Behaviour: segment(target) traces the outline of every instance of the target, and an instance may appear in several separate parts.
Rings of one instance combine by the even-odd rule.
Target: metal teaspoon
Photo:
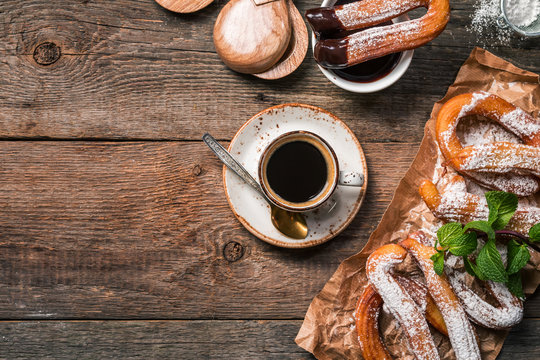
[[[276,206],[264,195],[260,186],[241,164],[234,159],[230,153],[209,134],[205,133],[202,138],[203,140],[225,165],[234,172],[248,184],[252,187],[267,201],[271,208],[271,219],[272,223],[280,232],[289,237],[296,239],[303,239],[307,237],[308,230],[305,218],[301,213],[287,211]]]

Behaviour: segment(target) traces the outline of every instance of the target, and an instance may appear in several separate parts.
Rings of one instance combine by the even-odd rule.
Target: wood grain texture
[[[194,14],[180,15],[166,11],[153,1],[139,0],[96,1],[54,0],[0,1],[0,74],[0,138],[26,137],[129,139],[199,139],[206,129],[221,139],[231,139],[236,130],[252,115],[269,106],[289,102],[300,102],[323,107],[346,121],[362,142],[403,141],[419,142],[433,103],[442,97],[462,63],[475,45],[480,44],[477,35],[468,29],[475,0],[453,0],[451,19],[446,31],[431,43],[415,51],[410,69],[398,83],[379,93],[366,95],[352,94],[333,86],[317,69],[310,50],[298,70],[286,78],[271,82],[232,72],[219,60],[212,43],[212,28],[217,15],[226,1],[221,0]],[[498,55],[513,61],[517,65],[536,72],[540,72],[540,42],[515,38],[508,47],[488,41],[486,47]],[[45,66],[37,64],[32,56],[36,47],[46,41],[59,45],[62,54],[55,63]],[[301,13],[319,3],[301,0],[295,2]]]
[[[274,66],[284,54],[289,45],[292,31],[288,5],[286,0],[278,0],[257,6],[252,0],[231,0],[223,8],[217,17],[213,31],[213,39],[216,50],[223,62],[232,69],[237,72],[250,74],[263,72]]]
[[[0,145],[0,269],[2,288],[0,295],[0,318],[7,319],[132,319],[298,319],[303,317],[309,303],[345,258],[359,251],[374,229],[391,198],[393,190],[412,159],[418,144],[366,144],[364,148],[369,168],[370,185],[362,208],[347,230],[334,240],[315,248],[295,251],[273,247],[251,236],[232,215],[223,193],[220,163],[203,143],[154,142],[118,143],[3,141]],[[528,316],[539,315],[538,306],[527,306]],[[386,161],[393,157],[393,170],[389,173]]]
[[[348,93],[332,85],[317,69],[310,50],[299,69],[284,79],[268,81],[232,72],[220,61],[212,42],[212,28],[218,13],[228,0],[218,0],[195,14],[179,15],[161,8],[154,0],[2,0],[0,10],[0,140],[35,138],[96,141],[0,141],[0,318],[18,321],[0,321],[0,353],[2,358],[166,358],[313,359],[292,342],[310,302],[342,261],[360,250],[387,207],[396,186],[414,156],[433,103],[441,98],[473,46],[480,45],[530,71],[540,72],[540,42],[515,38],[508,46],[480,38],[468,29],[476,0],[452,0],[452,16],[446,31],[433,42],[415,51],[411,68],[397,84],[377,94],[361,95]],[[295,251],[275,248],[254,238],[237,222],[228,207],[221,185],[221,165],[199,140],[206,130],[220,139],[229,139],[250,116],[269,106],[288,102],[301,102],[323,107],[346,121],[364,145],[370,173],[370,184],[365,202],[351,226],[335,240],[313,249]],[[537,359],[540,352],[536,339],[539,332],[540,298],[537,293],[525,304],[525,321],[511,332],[499,359]],[[301,0],[295,2],[301,13],[320,2]],[[106,321],[57,321],[61,319],[110,319]],[[102,140],[138,140],[147,142],[107,142]]]
[[[156,0],[156,2],[165,8],[171,11],[181,13],[191,13],[199,10],[209,5],[213,0]]]
[[[257,77],[268,80],[274,80],[282,78],[294,72],[300,65],[303,61],[306,55],[309,42],[309,37],[306,25],[302,16],[291,0],[287,0],[287,4],[292,28],[290,41],[288,47],[280,60],[273,66],[264,72],[255,74],[253,75]]]
[[[297,321],[88,321],[0,322],[0,351],[2,358],[18,359],[149,359],[314,359],[311,355],[296,345],[293,340],[302,322]]]
[[[348,229],[336,239],[316,248],[294,251],[273,247],[253,237],[237,221],[228,207],[222,187],[221,164],[203,143],[153,142],[132,143],[29,141],[2,141],[0,145],[0,190],[0,267],[3,290],[0,294],[0,318],[181,318],[185,319],[214,318],[302,318],[311,300],[345,258],[359,251],[376,225],[390,200],[396,185],[412,159],[418,144],[368,144],[364,147],[369,168],[370,186],[362,208]],[[231,242],[239,243],[244,251],[242,258],[230,263],[224,255],[224,248]],[[386,164],[391,156],[395,168],[389,174]]]
[[[57,359],[116,359],[120,358],[147,359],[179,358],[185,359],[315,359],[294,343],[294,339],[301,325],[302,320],[232,321],[209,321],[28,321],[0,322],[0,352],[4,358],[17,359],[52,358]],[[537,340],[537,335],[540,331],[540,319],[527,319],[512,330],[504,345],[498,360],[537,360],[540,349]]]

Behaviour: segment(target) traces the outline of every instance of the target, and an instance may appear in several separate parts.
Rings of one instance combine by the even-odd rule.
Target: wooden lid
[[[272,67],[283,55],[289,44],[291,36],[291,26],[289,16],[289,9],[285,0],[279,0],[257,6],[252,0],[232,0],[221,10],[214,27],[214,44],[217,52],[225,64],[234,70],[243,73],[261,73]]]
[[[158,4],[167,9],[174,12],[181,13],[191,13],[199,10],[209,5],[214,0],[155,0]]]

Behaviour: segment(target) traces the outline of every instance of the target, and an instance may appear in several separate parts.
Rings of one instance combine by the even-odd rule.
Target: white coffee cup
[[[354,186],[361,187],[364,183],[364,178],[362,173],[358,172],[340,172],[338,160],[334,151],[324,139],[313,133],[306,131],[293,131],[284,134],[272,141],[263,152],[259,162],[258,170],[261,188],[269,200],[277,206],[286,210],[298,212],[315,209],[325,203],[331,196],[338,185],[347,186]],[[318,193],[303,201],[296,202],[285,198],[272,188],[269,180],[268,171],[268,165],[276,151],[286,144],[297,141],[309,144],[316,148],[324,160],[326,168],[326,179],[322,188]]]

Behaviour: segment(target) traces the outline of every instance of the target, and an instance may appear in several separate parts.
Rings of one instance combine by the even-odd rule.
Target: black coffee
[[[308,201],[320,193],[323,189],[327,181],[327,164],[321,152],[313,145],[304,141],[293,141],[280,146],[271,156],[268,162],[266,171],[268,183],[272,190],[287,201],[299,203]]]

